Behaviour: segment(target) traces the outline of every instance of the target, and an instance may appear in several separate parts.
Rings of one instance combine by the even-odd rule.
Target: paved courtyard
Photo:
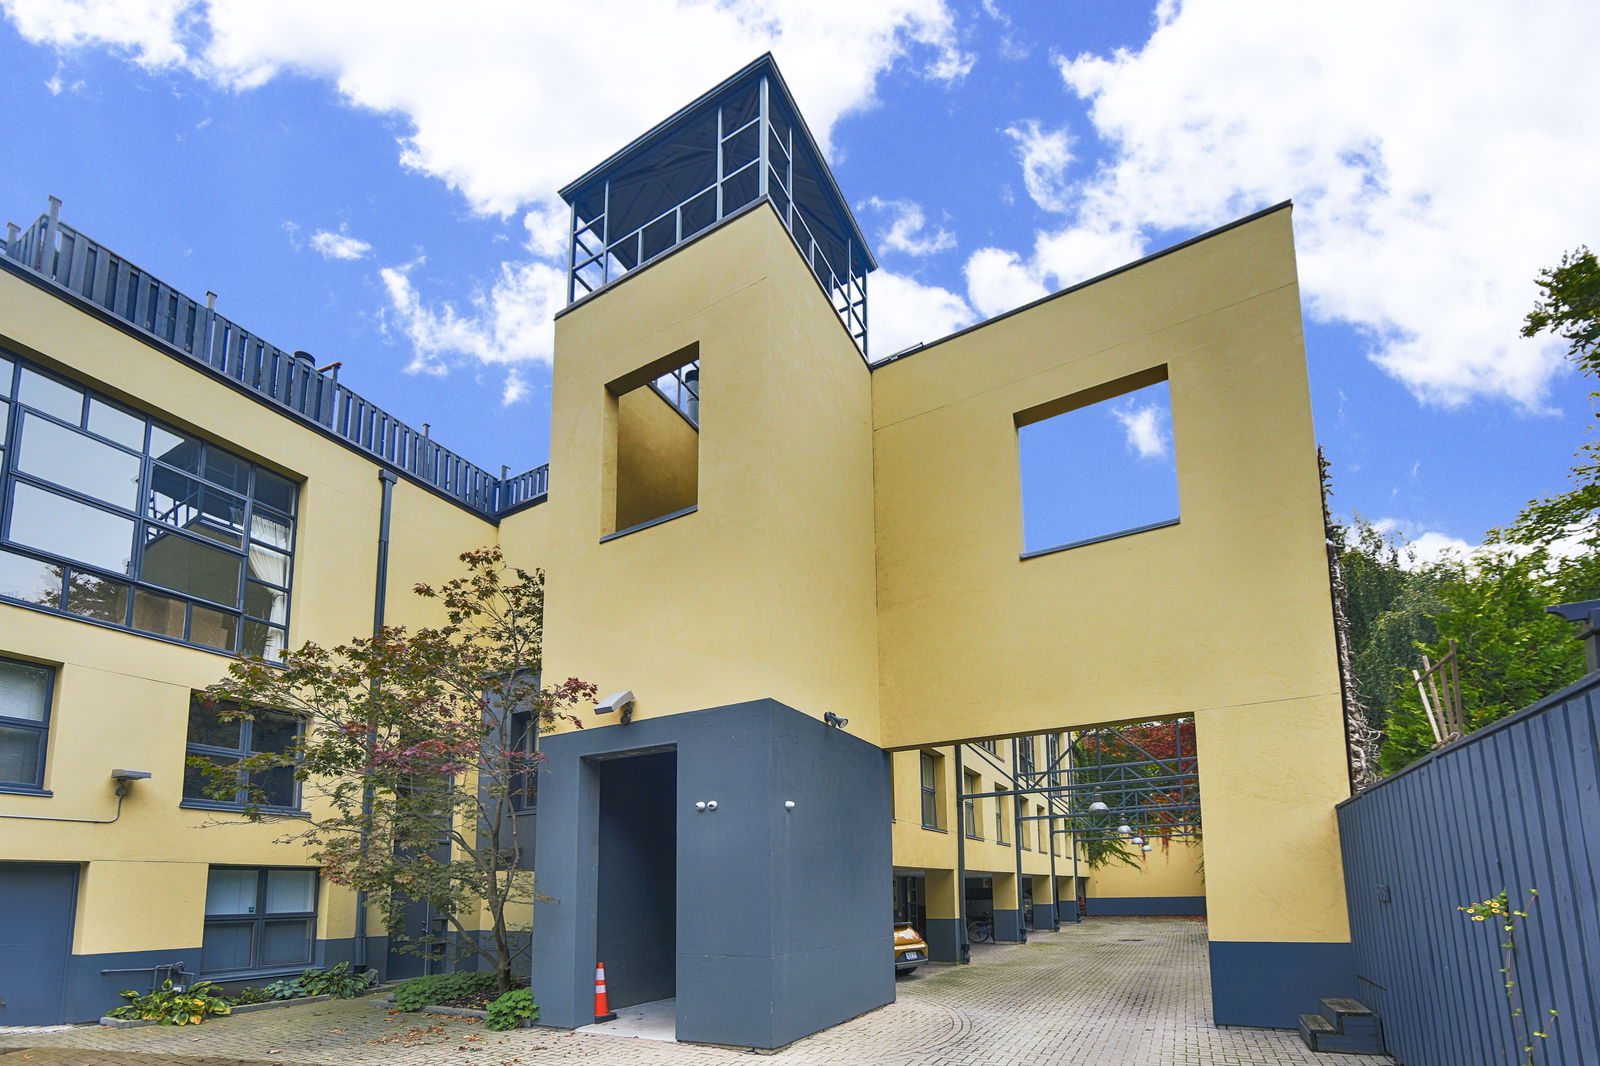
[[[1035,934],[1026,945],[977,945],[972,966],[931,966],[898,981],[898,1002],[765,1056],[766,1063],[822,1066],[1378,1066],[1389,1059],[1311,1053],[1292,1032],[1216,1029],[1208,1023],[1208,976],[1203,922],[1097,918],[1058,933]],[[343,1066],[537,1066],[544,1063],[639,1064],[643,1066],[724,1066],[753,1060],[748,1052],[606,1035],[538,1030],[494,1033],[467,1019],[387,1013],[375,998],[308,1005],[214,1020],[198,1027],[113,1030],[90,1027],[40,1034],[0,1034],[0,1066],[260,1066],[267,1063]]]

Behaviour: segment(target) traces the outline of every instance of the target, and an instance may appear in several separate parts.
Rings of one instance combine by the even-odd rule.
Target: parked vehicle
[[[896,975],[909,974],[928,959],[928,947],[925,941],[910,922],[895,923],[893,937]]]

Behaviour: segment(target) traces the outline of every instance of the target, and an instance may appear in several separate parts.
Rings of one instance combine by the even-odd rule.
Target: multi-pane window
[[[201,970],[206,973],[242,973],[303,968],[312,961],[313,936],[316,913],[317,881],[316,870],[211,867],[208,874]]]
[[[966,772],[964,776],[965,782],[962,804],[963,816],[963,831],[968,838],[982,839],[974,794],[981,791],[981,778],[976,773]]]
[[[938,790],[940,775],[940,757],[928,752],[920,752],[920,781],[921,823],[925,828],[936,829],[940,828],[940,808]]]
[[[1022,820],[1018,828],[1017,840],[1019,847],[1025,850],[1031,850],[1029,833],[1033,823],[1026,820],[1032,805],[1019,797],[1014,800],[1017,804]]]
[[[55,671],[48,667],[7,659],[0,659],[0,790],[36,790],[42,788],[47,734]]]
[[[996,739],[986,739],[977,742],[977,746],[992,754],[998,754],[998,748]]]
[[[4,509],[0,523],[0,598],[201,646],[274,659],[285,646],[297,486],[290,481],[210,443],[164,425],[72,383],[0,353],[0,470],[4,477]]]
[[[1006,813],[1007,799],[1003,794],[996,797],[994,810],[995,818],[995,839],[999,844],[1009,844],[1006,832]],[[1003,793],[1007,790],[1002,786],[997,786],[997,792]]]
[[[186,754],[222,767],[259,753],[285,754],[298,741],[302,726],[300,720],[286,713],[257,709],[249,719],[224,718],[221,713],[226,705],[209,703],[196,696],[191,699]],[[212,792],[213,777],[198,767],[186,766],[184,781],[184,801],[185,805],[236,808],[252,802],[262,807],[290,810],[298,808],[298,786],[292,766],[285,765],[254,772],[241,771],[236,775],[238,787],[231,798],[220,799]]]
[[[1017,756],[1019,771],[1024,774],[1030,774],[1034,772],[1035,766],[1035,750],[1033,737],[1017,737],[1013,743],[1017,745]]]

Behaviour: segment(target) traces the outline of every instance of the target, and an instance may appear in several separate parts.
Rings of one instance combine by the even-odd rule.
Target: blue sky
[[[1565,368],[1557,345],[1517,337],[1536,271],[1579,243],[1600,244],[1600,205],[1583,177],[1600,169],[1600,120],[1588,97],[1600,9],[1586,0],[1484,6],[1470,19],[1438,2],[1360,0],[1313,8],[1262,0],[944,3],[940,0],[598,0],[565,8],[481,0],[439,5],[347,0],[0,0],[0,90],[7,142],[0,183],[5,218],[26,225],[58,194],[66,221],[185,292],[218,291],[221,311],[280,345],[344,363],[343,381],[482,465],[526,469],[547,457],[550,313],[559,304],[561,213],[554,189],[764,50],[773,50],[882,263],[871,288],[875,356],[948,332],[1283,199],[1294,199],[1316,432],[1335,465],[1335,511],[1385,521],[1431,550],[1452,540],[1475,543],[1533,496],[1560,490],[1589,418],[1588,383]]]

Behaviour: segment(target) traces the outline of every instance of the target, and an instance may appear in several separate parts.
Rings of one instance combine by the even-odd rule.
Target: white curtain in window
[[[258,515],[252,519],[251,544],[248,555],[250,575],[254,580],[287,587],[289,579],[289,555],[290,530],[287,525]],[[286,623],[286,593],[273,589],[261,589],[271,597],[270,607],[264,614],[267,619],[280,625]],[[264,652],[268,659],[274,658],[285,647],[282,630],[269,629]]]

